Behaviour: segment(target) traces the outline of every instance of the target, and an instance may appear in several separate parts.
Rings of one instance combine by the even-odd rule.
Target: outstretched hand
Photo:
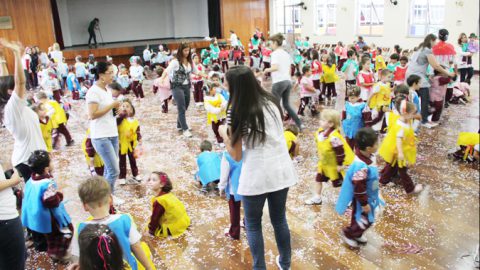
[[[0,48],[4,48],[2,47],[8,48],[15,52],[21,53],[22,52],[24,47],[23,46],[19,41],[10,41],[6,39],[2,38],[0,38]]]

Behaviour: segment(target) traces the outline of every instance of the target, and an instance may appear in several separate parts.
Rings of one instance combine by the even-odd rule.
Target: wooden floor
[[[313,183],[316,171],[316,152],[312,134],[318,127],[318,118],[304,117],[307,131],[299,137],[304,161],[295,165],[300,177],[299,183],[291,189],[287,203],[287,213],[292,239],[292,269],[473,269],[473,253],[479,241],[479,172],[476,166],[452,162],[446,156],[448,152],[454,149],[457,135],[461,131],[477,131],[479,127],[479,83],[477,75],[473,83],[473,103],[466,106],[456,105],[445,110],[443,125],[434,130],[420,129],[418,164],[410,170],[413,180],[428,187],[419,196],[407,197],[400,187],[382,187],[381,191],[387,205],[375,226],[368,231],[369,244],[358,250],[352,250],[343,245],[339,237],[340,229],[348,223],[349,216],[338,216],[334,211],[334,204],[339,190],[328,186],[324,189],[325,198],[323,206],[308,207],[302,202],[310,196],[310,188]],[[195,157],[198,153],[201,140],[214,138],[211,129],[206,126],[205,114],[202,110],[190,107],[186,116],[195,136],[191,139],[183,139],[175,130],[176,111],[174,106],[168,114],[160,114],[160,102],[148,92],[147,97],[140,102],[135,102],[138,117],[142,126],[143,142],[147,153],[138,161],[142,175],[147,175],[150,170],[162,170],[168,173],[174,184],[174,192],[185,204],[193,223],[187,234],[179,239],[155,239],[147,235],[145,230],[150,212],[149,195],[144,186],[118,187],[117,194],[128,201],[119,210],[133,214],[138,226],[154,253],[154,261],[159,269],[250,269],[252,261],[244,231],[240,241],[233,241],[223,236],[223,231],[229,224],[228,206],[226,201],[213,194],[204,196],[193,186],[193,174],[196,168]],[[66,207],[75,224],[87,217],[81,206],[76,190],[79,182],[87,178],[89,173],[80,147],[87,125],[84,102],[75,103],[68,126],[76,142],[75,146],[54,152],[55,176],[65,195]],[[276,269],[274,261],[277,252],[272,228],[265,208],[264,215],[264,225],[265,251],[268,269]],[[38,254],[30,250],[27,269],[64,269],[52,263],[45,254]],[[0,147],[4,150],[0,156],[3,161],[9,161],[13,140],[6,130],[2,128]],[[293,93],[292,103],[298,104],[297,94]],[[343,84],[339,82],[338,86],[343,93]]]

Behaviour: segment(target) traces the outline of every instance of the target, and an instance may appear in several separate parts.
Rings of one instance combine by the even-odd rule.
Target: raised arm
[[[0,39],[0,47],[4,47],[10,49],[14,55],[15,67],[14,73],[15,83],[14,91],[18,96],[19,98],[23,98],[25,94],[26,88],[26,80],[21,61],[23,46],[20,42],[12,42],[5,39]]]

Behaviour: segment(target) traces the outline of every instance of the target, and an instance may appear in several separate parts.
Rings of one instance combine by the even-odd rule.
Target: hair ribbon
[[[102,247],[102,243],[106,244],[105,245],[106,250],[108,254],[112,254],[111,253],[108,242],[108,240],[111,238],[106,234],[105,233],[101,235],[100,234],[97,246],[97,252],[100,258],[102,259],[103,263],[103,269],[108,270],[108,266],[106,260]]]

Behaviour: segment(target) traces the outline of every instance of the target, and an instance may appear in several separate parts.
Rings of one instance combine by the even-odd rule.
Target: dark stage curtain
[[[208,16],[209,32],[209,36],[212,37],[222,38],[221,27],[221,21],[220,4],[220,0],[208,0]]]

